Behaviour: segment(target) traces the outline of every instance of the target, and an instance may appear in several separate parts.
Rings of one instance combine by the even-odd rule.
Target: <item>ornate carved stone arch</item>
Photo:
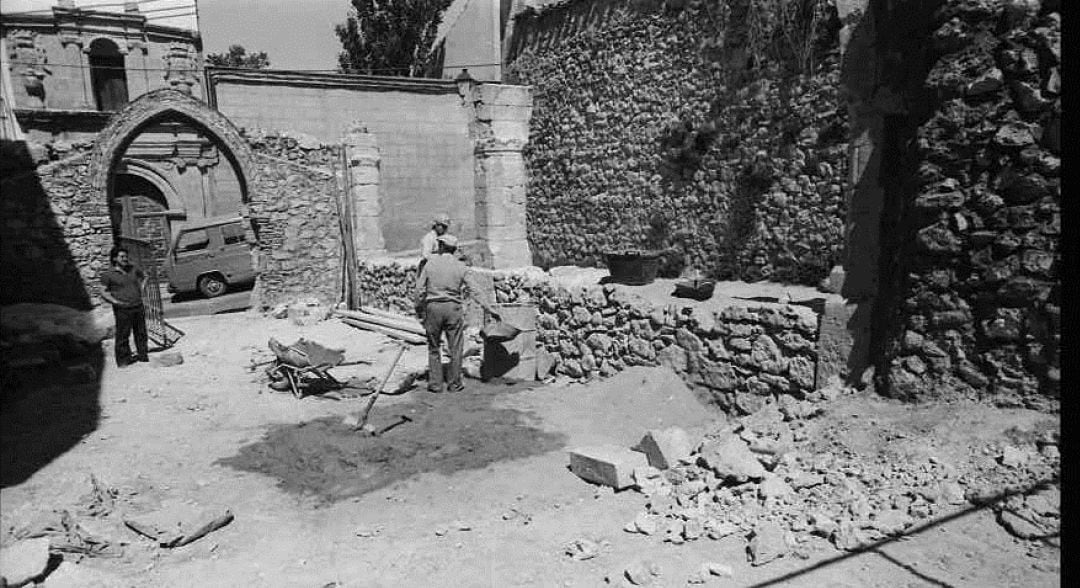
[[[151,164],[146,162],[135,160],[118,162],[116,169],[119,173],[124,173],[140,177],[148,181],[157,188],[165,199],[170,209],[180,209],[184,206],[175,188],[169,182],[166,178],[162,176],[160,171]]]
[[[226,117],[198,99],[174,89],[160,89],[145,94],[132,101],[122,110],[116,113],[97,138],[91,155],[90,172],[91,186],[101,200],[105,202],[112,191],[116,168],[127,148],[141,130],[153,122],[170,117],[180,117],[206,133],[220,148],[222,152],[234,167],[241,186],[242,201],[246,205],[250,200],[249,190],[253,180],[252,153],[239,131]]]

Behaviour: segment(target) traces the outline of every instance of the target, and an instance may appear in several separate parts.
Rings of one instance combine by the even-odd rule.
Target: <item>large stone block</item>
[[[644,467],[649,465],[645,454],[614,445],[602,445],[577,448],[569,452],[571,471],[583,479],[619,490],[634,485],[633,473],[635,468]]]
[[[486,104],[501,105],[526,106],[531,107],[533,101],[532,90],[530,86],[525,86],[498,84],[483,84],[478,87],[481,100]]]
[[[662,470],[675,466],[681,461],[689,458],[693,449],[693,445],[686,431],[678,427],[672,427],[661,430],[648,430],[638,445],[638,449],[646,454],[649,465]]]

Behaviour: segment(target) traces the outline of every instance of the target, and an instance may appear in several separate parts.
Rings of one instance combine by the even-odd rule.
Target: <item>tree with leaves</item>
[[[351,0],[351,13],[346,22],[335,26],[335,31],[342,44],[343,50],[339,55],[339,70],[345,73],[419,77],[426,75],[434,56],[432,46],[443,14],[453,0]]]
[[[266,52],[261,52],[248,54],[246,50],[242,45],[234,44],[229,46],[228,51],[223,53],[211,53],[206,55],[206,62],[210,65],[218,67],[224,67],[254,69],[264,69],[269,67],[270,63]]]

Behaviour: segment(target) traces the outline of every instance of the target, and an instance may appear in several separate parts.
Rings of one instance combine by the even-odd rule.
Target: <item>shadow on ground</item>
[[[76,366],[79,370],[69,371],[64,367],[56,368],[53,374],[40,374],[40,380],[34,384],[18,384],[18,388],[8,388],[14,382],[4,382],[4,397],[0,422],[0,487],[5,488],[22,483],[43,467],[78,444],[85,436],[97,429],[101,410],[99,404],[100,385],[96,374],[100,373],[104,361],[99,353],[87,358],[82,358]]]
[[[100,412],[100,377],[104,361],[98,339],[81,332],[56,333],[59,324],[74,325],[51,315],[52,311],[86,311],[93,307],[80,270],[86,270],[86,259],[75,257],[65,237],[65,230],[57,218],[56,203],[87,197],[83,185],[88,163],[81,157],[39,168],[25,141],[0,140],[0,216],[4,221],[0,230],[0,314],[3,318],[0,330],[0,487],[5,488],[25,482],[30,476],[75,446],[84,436],[97,428]],[[92,233],[80,238],[87,249],[108,250],[108,236]],[[44,305],[25,316],[17,308],[23,304]],[[103,219],[88,212],[80,221],[94,223]],[[77,207],[92,210],[98,203],[80,201]],[[38,316],[45,304],[53,307],[49,316]]]
[[[546,453],[565,446],[565,436],[544,431],[530,425],[528,414],[516,410],[493,407],[496,397],[526,391],[531,385],[470,382],[465,392],[450,394],[417,393],[419,399],[405,403],[375,405],[368,422],[377,429],[394,426],[378,437],[367,437],[343,424],[342,416],[327,417],[294,425],[279,425],[269,430],[262,440],[243,447],[237,455],[219,460],[218,464],[275,477],[279,487],[287,492],[314,497],[325,504],[361,495],[415,475],[427,472],[450,474],[457,471],[483,468],[492,463]],[[397,426],[403,415],[412,419]]]

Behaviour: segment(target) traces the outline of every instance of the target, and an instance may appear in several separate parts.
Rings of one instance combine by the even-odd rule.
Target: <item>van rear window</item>
[[[245,242],[244,228],[240,225],[236,224],[222,226],[222,234],[225,245]]]
[[[201,229],[183,233],[180,237],[177,244],[177,251],[180,253],[203,250],[209,248],[209,237],[206,230]]]

